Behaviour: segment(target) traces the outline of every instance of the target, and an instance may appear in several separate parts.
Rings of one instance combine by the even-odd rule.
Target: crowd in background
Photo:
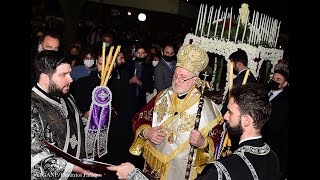
[[[31,70],[33,65],[33,60],[39,51],[46,50],[44,43],[47,34],[57,41],[57,46],[48,50],[57,50],[62,51],[66,59],[72,61],[72,71],[71,76],[73,80],[70,92],[76,97],[79,90],[79,85],[84,78],[99,74],[99,59],[101,55],[102,42],[106,42],[107,48],[106,54],[108,53],[111,46],[121,45],[121,52],[119,59],[124,59],[117,62],[113,75],[115,80],[110,82],[111,91],[116,94],[126,88],[128,96],[123,97],[119,94],[114,96],[115,100],[112,105],[116,108],[113,111],[113,117],[118,120],[111,127],[111,134],[110,138],[127,141],[120,147],[115,146],[116,142],[111,140],[111,149],[108,157],[101,160],[117,164],[127,161],[136,162],[137,167],[142,168],[143,164],[143,160],[132,156],[127,152],[116,150],[129,148],[133,138],[133,134],[131,134],[131,119],[136,112],[148,102],[158,92],[170,86],[176,61],[175,56],[179,48],[182,46],[185,34],[168,32],[148,33],[142,33],[134,28],[125,30],[105,25],[83,20],[79,22],[78,39],[69,47],[64,46],[63,42],[64,30],[63,19],[37,16],[32,19],[31,24],[32,31],[31,38]],[[288,62],[289,58],[287,55],[274,67],[275,73],[272,80],[278,83],[276,87],[269,87],[271,91],[285,90],[286,94],[280,102],[286,104],[278,106],[273,105],[272,111],[277,108],[277,114],[286,113],[288,109],[282,109],[288,107],[287,91],[289,78],[288,71]],[[270,122],[277,123],[276,120],[270,121],[267,127],[270,134],[281,133],[282,128],[288,128],[288,117],[282,117],[281,129],[274,129]],[[286,158],[284,163],[287,165],[287,154],[283,154],[282,150],[280,146],[283,141],[275,142],[276,137],[271,136],[268,140],[272,146],[275,141],[274,147],[279,155]],[[85,118],[90,99],[86,99],[87,103],[86,107],[81,106],[82,102],[81,98],[76,98],[77,103]],[[36,84],[36,77],[32,74],[31,87]],[[89,93],[99,80],[96,79],[88,91]],[[119,129],[130,132],[129,134],[122,133]],[[128,116],[121,116],[121,114],[124,110]],[[120,120],[126,124],[123,128],[123,123],[119,123]],[[142,72],[135,72],[138,68]],[[91,82],[88,78],[86,82]],[[276,119],[276,115],[271,116]],[[286,133],[284,138],[288,138]]]

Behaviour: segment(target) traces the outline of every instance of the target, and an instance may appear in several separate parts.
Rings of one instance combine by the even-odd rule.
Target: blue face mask
[[[109,47],[110,45],[110,43],[106,43],[106,47]]]

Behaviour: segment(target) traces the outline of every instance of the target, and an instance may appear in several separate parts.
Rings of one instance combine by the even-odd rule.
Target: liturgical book
[[[110,166],[114,166],[114,165],[97,161],[89,159],[84,158],[80,159],[73,156],[63,151],[54,145],[49,143],[46,141],[42,142],[47,145],[48,148],[54,152],[59,156],[69,162],[82,168],[98,174],[106,174],[111,172],[107,170],[106,167]]]

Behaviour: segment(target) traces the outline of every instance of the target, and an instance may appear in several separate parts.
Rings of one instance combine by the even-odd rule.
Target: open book
[[[57,154],[57,155],[71,163],[78,166],[82,168],[98,174],[107,174],[111,172],[106,169],[107,166],[115,166],[111,164],[110,164],[83,158],[81,159],[75,157],[65,152],[64,152],[56,146],[47,142],[47,141],[42,142],[47,145],[48,148]]]

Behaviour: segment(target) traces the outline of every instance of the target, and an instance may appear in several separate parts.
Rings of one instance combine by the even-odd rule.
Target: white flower
[[[249,5],[245,3],[244,2],[241,6],[241,8],[239,8],[240,20],[241,24],[244,25],[245,25],[245,23],[247,19],[248,15],[250,12],[248,6],[249,8]]]
[[[267,48],[260,46],[256,47],[249,44],[241,43],[236,43],[231,41],[227,41],[216,39],[210,39],[203,37],[199,37],[190,33],[186,35],[184,40],[184,44],[189,44],[191,38],[193,41],[191,43],[198,46],[207,52],[213,53],[224,56],[226,61],[228,62],[227,67],[226,84],[224,93],[224,97],[228,90],[229,70],[229,57],[231,53],[235,52],[239,48],[247,52],[248,58],[248,67],[256,78],[258,77],[260,68],[264,60],[270,60],[273,68],[280,58],[282,60],[284,50],[272,48]],[[253,60],[259,57],[259,52],[261,60],[258,63]],[[269,75],[272,76],[272,74]]]

